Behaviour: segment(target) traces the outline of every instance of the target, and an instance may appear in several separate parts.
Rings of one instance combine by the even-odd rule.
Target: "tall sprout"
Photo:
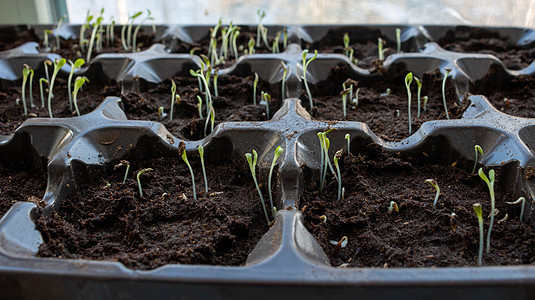
[[[478,265],[481,266],[482,264],[483,247],[484,235],[483,222],[482,207],[480,203],[476,203],[472,205],[478,219],[479,230],[480,234],[480,239],[478,257]]]
[[[284,151],[282,147],[280,146],[278,146],[275,150],[274,156],[270,169],[268,179],[268,189],[270,201],[270,206],[272,210],[272,211],[273,218],[275,218],[275,214],[276,212],[273,204],[271,186],[271,182],[273,170],[275,165],[278,158],[283,152]]]
[[[268,214],[265,206],[265,202],[263,198],[263,196],[258,184],[256,177],[256,167],[258,156],[257,152],[255,150],[251,150],[253,154],[249,153],[246,153],[245,155],[250,168],[251,173],[257,190],[260,198],[262,206],[266,219],[268,226],[270,222]]]
[[[411,93],[410,86],[412,82],[413,78],[413,76],[412,72],[411,72],[407,74],[405,78],[405,85],[407,90],[408,100],[408,110],[409,130],[409,135],[413,134],[412,133],[412,128],[411,109]]]
[[[193,194],[194,200],[197,200],[196,193],[195,180],[193,170],[188,160],[185,148],[185,145],[182,141],[179,145],[179,152],[183,160],[186,164],[188,167],[192,178]]]
[[[442,90],[443,102],[446,115],[447,119],[450,119],[449,116],[446,101],[445,89],[447,78],[449,74],[451,71],[451,69],[447,68],[446,69],[446,73],[444,76],[444,78],[442,84]]]
[[[69,103],[69,107],[71,112],[73,111],[72,104],[72,94],[71,89],[72,91],[71,85],[72,87],[72,81],[73,75],[76,69],[80,68],[85,62],[83,59],[79,58],[73,64],[73,62],[69,60],[69,64],[71,65],[71,70],[69,75],[67,84],[68,84]]]
[[[27,106],[25,96],[26,92],[26,88],[25,88],[28,77],[30,73],[30,68],[28,65],[24,64],[22,72],[23,76],[22,83],[22,96],[23,108],[24,116],[27,116],[28,114]]]
[[[306,58],[308,53],[308,49],[305,49],[302,54],[303,63],[302,61],[303,69],[303,80],[307,94],[308,97],[310,102],[310,107],[311,111],[313,107],[313,102],[311,93],[309,88],[308,85],[306,77],[307,72],[306,71],[308,66],[311,62],[317,58],[318,53],[316,49],[314,55],[311,59],[307,60]]]
[[[54,63],[54,69],[52,77],[50,81],[48,99],[48,109],[50,118],[54,118],[53,117],[51,106],[52,94],[55,79],[60,69],[64,66],[66,62],[66,58],[61,58],[58,62],[57,58]]]
[[[137,50],[137,36],[140,29],[143,23],[148,20],[153,20],[155,19],[151,17],[151,11],[147,9],[148,14],[136,27],[133,34],[132,52],[136,52]]]
[[[199,147],[198,145],[198,150],[201,162],[201,163],[203,174],[205,185],[205,194],[208,194],[209,189],[208,188],[207,178],[205,169],[204,158],[204,148],[201,144]]]
[[[489,192],[491,199],[491,218],[487,235],[487,248],[486,252],[489,253],[490,251],[490,239],[493,225],[494,221],[495,211],[495,195],[494,191],[495,175],[495,171],[491,169],[489,172],[489,176],[487,177],[484,172],[482,168],[480,168],[478,172],[479,175],[487,185],[489,190]]]

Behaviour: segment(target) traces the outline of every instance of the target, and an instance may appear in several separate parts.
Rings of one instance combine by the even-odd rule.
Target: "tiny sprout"
[[[413,134],[412,133],[412,129],[411,110],[411,95],[410,86],[412,82],[413,78],[413,76],[412,72],[410,72],[406,75],[405,80],[405,85],[407,90],[408,100],[408,109],[409,129],[409,135]]]
[[[47,59],[43,63],[45,72],[46,80],[49,81],[50,81],[48,69],[48,66],[52,66],[53,65],[52,61],[51,61]]]
[[[259,17],[259,22],[257,28],[257,37],[256,44],[259,45],[260,45],[260,39],[261,33],[263,29],[262,20],[266,15],[265,11],[259,9],[257,10],[257,14]]]
[[[281,33],[279,30],[276,35],[274,39],[272,49],[272,53],[278,53],[280,52],[279,47],[279,42]]]
[[[303,77],[302,77],[305,87],[310,103],[310,109],[314,108],[313,107],[313,102],[311,93],[307,83],[306,74],[307,74],[306,70],[308,66],[311,62],[317,58],[317,54],[318,54],[317,50],[313,50],[315,52],[313,57],[307,61],[306,58],[308,53],[308,49],[304,49],[302,53],[302,57],[303,63],[302,61],[303,69]]]
[[[285,28],[283,28],[283,49],[286,49],[287,48],[287,44],[288,38],[287,29]]]
[[[283,62],[281,62],[282,67],[283,69],[282,86],[281,94],[283,99],[286,97],[285,90],[285,86],[286,80],[288,69],[285,63]]]
[[[60,39],[59,30],[61,26],[63,21],[66,17],[66,15],[62,16],[64,17],[61,17],[58,23],[55,31],[56,43],[56,50],[57,52],[60,48]]]
[[[125,174],[123,180],[123,184],[125,183],[127,178],[130,166],[130,164],[129,162],[125,160],[121,160],[120,163],[114,166],[114,169],[116,169],[122,166],[126,166]]]
[[[61,58],[58,62],[57,58],[54,63],[54,69],[52,77],[50,81],[49,89],[48,102],[48,107],[50,118],[52,118],[53,117],[51,107],[51,103],[53,87],[55,79],[59,71],[63,66],[66,62],[66,58]]]
[[[103,17],[99,16],[96,21],[93,25],[93,29],[90,40],[89,47],[87,52],[87,56],[86,60],[89,62],[91,58],[91,55],[94,42],[97,33],[97,29],[101,26],[101,23],[103,19]]]
[[[504,214],[506,215],[501,219],[497,221],[498,224],[502,224],[501,223],[506,221],[507,219],[508,221],[508,214]]]
[[[428,179],[424,181],[428,183],[436,189],[436,193],[435,198],[433,204],[433,206],[436,206],[436,204],[440,195],[440,189],[438,185],[438,184],[435,179]]]
[[[506,203],[511,205],[515,205],[519,203],[522,203],[521,207],[520,216],[520,221],[522,221],[522,219],[524,212],[525,204],[526,200],[525,197],[519,197],[516,201],[512,202],[506,202]]]
[[[391,95],[391,89],[389,88],[388,87],[385,91],[385,93],[382,93],[379,95],[383,97]]]
[[[427,103],[429,98],[427,97],[429,96],[424,96],[423,99],[423,104],[422,102],[423,108],[423,110],[426,111],[427,109]]]
[[[483,156],[484,154],[482,149],[479,145],[475,145],[474,147],[475,153],[475,157],[473,169],[471,173],[474,174],[475,174],[476,167],[478,162],[478,152]]]
[[[271,188],[271,182],[273,170],[275,166],[276,162],[278,158],[283,152],[284,151],[282,147],[280,146],[278,146],[275,150],[274,156],[270,169],[268,179],[268,188],[270,201],[270,205],[272,209],[273,218],[275,218],[275,208],[273,204]]]
[[[203,103],[202,99],[199,95],[195,96],[197,97],[198,103],[198,108],[199,116],[202,120],[203,117],[202,110],[202,103]]]
[[[347,100],[347,96],[350,92],[351,90],[349,88],[345,88],[345,84],[343,84],[343,89],[340,94],[341,96],[342,94],[342,99],[343,113],[344,119],[347,115],[347,111],[346,106]]]
[[[359,94],[360,88],[357,88],[355,92],[355,96],[352,101],[353,106],[354,105],[353,109],[356,109],[357,105],[358,107],[359,101]]]
[[[491,169],[489,172],[489,176],[487,177],[484,172],[482,168],[480,168],[478,172],[479,176],[484,180],[487,185],[488,186],[491,199],[491,215],[490,213],[491,218],[487,235],[487,251],[485,252],[489,253],[490,249],[490,241],[491,233],[494,221],[495,211],[495,195],[494,191],[495,175],[495,171]]]
[[[256,93],[259,77],[258,79],[258,75],[255,71],[255,76],[253,84],[253,105],[257,106],[256,105]]]
[[[396,28],[395,30],[397,43],[397,53],[400,53],[401,51],[401,30],[400,28]]]
[[[387,43],[382,38],[378,38],[378,52],[379,60],[384,60],[384,55],[388,50],[388,48],[383,49],[383,46]]]
[[[151,11],[147,9],[147,15],[136,27],[133,34],[132,41],[132,48],[133,52],[136,52],[137,48],[137,36],[140,29],[143,23],[148,20],[153,20],[155,19],[151,17]]]
[[[31,107],[35,107],[35,105],[33,103],[33,87],[32,89],[33,84],[34,70],[30,68],[30,76],[29,89],[30,101],[30,105]]]
[[[173,112],[175,99],[176,91],[176,85],[174,81],[175,80],[171,80],[172,85],[171,88],[172,97],[171,98],[170,116],[170,120],[174,119],[173,118]]]
[[[206,173],[205,169],[204,158],[204,147],[201,145],[198,146],[199,157],[200,155],[201,164],[203,172],[203,174],[205,185],[205,194],[209,193],[208,192],[208,186]]]
[[[350,38],[348,34],[349,33],[345,33],[343,37],[343,42],[345,51],[345,55],[349,57],[349,52]]]
[[[418,101],[417,104],[417,117],[420,117],[420,113],[421,109],[420,110],[421,96],[421,92],[423,81],[423,80],[416,77],[415,76],[415,80],[416,82],[418,87],[417,96]]]
[[[324,223],[328,222],[327,221],[327,216],[325,215],[323,215],[318,218]]]
[[[69,101],[70,111],[72,111],[72,95],[71,91],[72,79],[74,73],[76,69],[80,68],[85,62],[82,58],[78,59],[73,63],[73,62],[69,60],[69,64],[71,65],[71,70],[69,75],[67,85],[68,83],[68,87]]]
[[[328,155],[330,144],[330,140],[328,139],[326,135],[333,129],[328,130],[328,131],[321,133],[321,141],[323,149],[324,161],[325,163],[323,167],[323,175],[321,179],[320,186],[320,191],[324,190],[323,189],[323,184],[325,181],[326,176],[327,172],[327,167],[330,167],[332,173],[335,174],[335,172],[331,164],[329,155]]]
[[[395,211],[395,212],[399,212],[399,208],[396,202],[392,201],[391,200],[390,205],[388,209],[388,212],[391,213]]]
[[[268,214],[266,209],[264,200],[256,178],[256,172],[255,170],[257,162],[258,157],[257,153],[254,149],[252,152],[254,154],[248,153],[245,154],[245,155],[250,168],[253,179],[257,190],[261,200],[261,202],[264,212],[268,224],[268,226],[270,222]]]
[[[48,52],[49,49],[49,45],[48,34],[52,34],[52,31],[49,29],[47,29],[43,31],[44,35],[44,38],[43,45]]]
[[[130,49],[131,45],[132,47],[131,41],[132,31],[132,27],[135,19],[141,15],[144,12],[140,11],[129,17],[128,29],[127,34],[127,38],[126,42],[127,46],[125,49],[126,50]],[[135,48],[135,45],[134,47],[131,48]]]
[[[446,115],[447,119],[450,119],[449,116],[446,101],[445,89],[446,83],[447,78],[449,74],[452,70],[452,69],[447,68],[445,69],[446,73],[444,76],[444,78],[442,84],[442,90],[443,102]]]
[[[40,93],[41,99],[41,103],[43,108],[45,107],[45,103],[43,89],[43,82],[47,84],[48,86],[48,82],[46,78],[41,78],[39,81]]]
[[[239,56],[238,48],[236,42],[237,39],[241,31],[237,30],[235,31],[234,31],[231,37],[232,42],[232,46],[234,54],[235,60],[238,60]]]
[[[484,236],[483,221],[482,207],[480,203],[474,203],[473,206],[475,212],[478,219],[479,229],[480,235],[480,239],[478,257],[478,265],[480,266],[482,265],[483,245]]]
[[[341,198],[342,187],[341,176],[340,168],[339,167],[339,163],[338,163],[343,151],[343,149],[339,149],[335,154],[334,159],[334,164],[337,172],[338,186],[338,192],[337,197],[339,202]]]
[[[323,138],[323,134],[322,132],[318,132],[317,134],[320,144],[320,161],[321,159],[320,166],[320,191],[324,190],[323,189],[323,174],[324,156]]]
[[[271,100],[271,96],[267,93],[262,91],[261,94],[261,99],[262,99],[260,103],[261,105],[265,105],[266,109],[266,117],[268,121],[269,119],[269,103]]]
[[[334,249],[334,254],[337,255],[338,255],[342,248],[344,248],[347,246],[348,240],[347,236],[343,236],[341,240],[337,242],[338,241],[332,241],[331,239],[330,243],[336,246],[335,251]]]
[[[28,76],[30,73],[30,68],[29,66],[25,64],[23,67],[22,74],[23,74],[22,87],[22,98],[24,115],[27,116],[28,114],[26,102],[25,98],[26,90],[25,88]]]
[[[153,171],[153,169],[151,168],[146,168],[139,171],[138,170],[137,176],[136,176],[139,189],[140,194],[140,198],[143,198],[142,185],[141,187],[140,177],[142,174],[148,172]]]
[[[345,135],[345,139],[347,140],[347,152],[349,156],[350,152],[350,135],[349,133]]]
[[[162,106],[161,105],[158,109],[158,116],[159,120],[161,120],[165,117],[167,116],[164,111],[164,107]]]
[[[255,40],[252,38],[251,37],[248,43],[248,53],[250,54],[254,54],[255,52]]]
[[[79,90],[83,85],[85,83],[86,79],[85,77],[77,77],[74,84],[74,90],[72,93],[74,105],[77,115],[80,116],[80,114],[77,103],[77,95]]]
[[[266,47],[268,50],[272,50],[272,49],[269,44],[268,39],[268,28],[264,27],[262,29],[262,38]]]
[[[182,141],[179,145],[179,153],[184,161],[188,167],[192,178],[193,194],[194,200],[197,200],[196,194],[195,181],[193,170],[188,160],[185,148],[185,145]]]
[[[214,86],[214,96],[217,97],[218,97],[218,84],[219,69],[215,67],[213,80]]]

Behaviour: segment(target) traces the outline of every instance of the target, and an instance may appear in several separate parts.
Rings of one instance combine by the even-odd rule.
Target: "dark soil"
[[[471,204],[479,202],[483,205],[485,240],[489,224],[490,198],[487,186],[478,176],[450,166],[439,165],[416,159],[404,159],[396,155],[388,155],[377,150],[349,157],[344,156],[341,166],[342,184],[345,188],[345,198],[337,202],[337,180],[330,180],[326,186],[326,191],[319,193],[315,183],[304,192],[303,203],[306,226],[319,242],[329,257],[333,266],[369,267],[457,267],[477,265],[479,242],[478,221]],[[519,221],[519,206],[506,205],[504,201],[515,201],[510,196],[495,187],[497,213],[492,231],[490,254],[483,253],[483,265],[506,265],[533,264],[535,260],[535,233],[529,225]],[[435,179],[442,190],[437,205],[433,207],[435,189],[425,179]],[[344,235],[348,237],[347,247],[339,249],[329,241],[340,241]],[[395,201],[399,207],[399,212],[388,213],[390,201]],[[323,214],[328,218],[324,224],[320,218]],[[507,214],[509,218],[505,221],[497,222]],[[498,172],[497,181],[501,180]]]
[[[41,206],[43,205],[42,200],[43,199],[47,184],[46,178],[41,173],[34,170],[25,170],[6,165],[0,161],[0,217],[4,215],[11,207],[15,202],[22,201],[26,201],[33,202]]]
[[[404,79],[406,72],[401,76],[395,74],[361,79],[354,89],[354,96],[356,92],[356,88],[360,88],[358,106],[351,105],[347,99],[347,116],[343,118],[343,109],[341,92],[343,82],[350,78],[344,66],[337,66],[332,69],[328,80],[320,83],[313,89],[314,108],[311,115],[314,119],[336,121],[358,121],[366,123],[376,135],[386,140],[393,141],[400,141],[409,136],[409,131],[407,95]],[[416,132],[423,123],[427,121],[446,119],[442,96],[442,87],[443,75],[436,69],[434,72],[424,74],[421,94],[422,102],[424,96],[428,96],[427,110],[423,111],[423,102],[421,106],[421,115],[417,118],[417,85],[414,79],[411,85],[412,99],[411,104],[412,126],[412,133]],[[461,118],[468,104],[462,107],[457,104],[457,95],[449,77],[446,83],[446,91],[447,105],[450,119],[456,119]],[[302,100],[303,104],[308,107],[308,101],[305,91]],[[391,88],[391,95],[386,95],[386,88]]]
[[[190,173],[185,163],[177,158],[163,158],[148,160],[132,166],[129,178],[123,185],[124,166],[107,178],[83,187],[65,200],[59,212],[54,212],[50,218],[40,216],[36,222],[38,230],[42,233],[45,243],[40,246],[38,256],[80,259],[119,261],[129,268],[146,270],[169,264],[243,265],[248,255],[268,228],[251,176],[245,168],[237,168],[222,164],[207,164],[208,183],[211,195],[206,196],[199,159],[190,157],[197,185],[197,200],[193,199]],[[141,176],[144,197],[140,199],[137,182],[133,179],[138,170],[148,167],[155,169]]]

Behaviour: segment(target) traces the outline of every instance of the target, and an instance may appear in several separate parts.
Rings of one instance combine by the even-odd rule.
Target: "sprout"
[[[348,132],[345,136],[345,138],[347,141],[347,152],[349,156],[350,153],[350,135]]]
[[[341,96],[342,94],[343,117],[345,118],[347,115],[346,102],[347,104],[346,98],[347,100],[347,96],[350,92],[350,90],[348,87],[347,89],[344,82],[343,86],[343,90],[340,93]]]
[[[442,90],[443,102],[446,115],[447,119],[449,119],[448,108],[447,110],[446,99],[445,91],[446,81],[448,76],[452,69],[447,68],[445,69],[446,73],[444,76],[443,82],[442,85]]]
[[[77,103],[77,94],[80,88],[82,87],[86,80],[85,77],[77,77],[74,84],[74,90],[72,94],[73,98],[74,105],[77,115],[80,116],[80,114]]]
[[[262,38],[266,47],[268,50],[272,50],[272,49],[269,44],[268,39],[268,28],[264,27],[262,29]]]
[[[120,163],[114,166],[114,169],[116,169],[122,166],[126,166],[125,174],[123,180],[123,184],[125,183],[127,178],[130,166],[130,164],[129,162],[125,160],[121,160]]]
[[[66,15],[65,15],[59,19],[55,32],[56,42],[56,50],[57,52],[60,48],[60,41],[59,30],[61,26],[63,21],[66,17]]]
[[[318,53],[316,49],[313,57],[307,61],[306,57],[308,53],[308,49],[305,49],[302,54],[303,61],[302,66],[303,64],[303,79],[305,87],[310,103],[310,107],[311,111],[313,107],[313,102],[311,93],[308,86],[306,76],[306,70],[308,66],[311,62],[317,58]]]
[[[428,183],[436,189],[435,200],[434,198],[433,206],[436,206],[436,204],[440,195],[440,189],[438,185],[438,184],[435,179],[427,179],[424,181]]]
[[[124,50],[127,50],[131,48],[129,47],[133,47],[134,48],[136,46],[131,44],[132,28],[134,21],[136,18],[142,15],[142,11],[139,11],[129,18],[130,19],[128,24],[127,39],[127,49]]]
[[[48,29],[47,29],[43,31],[44,35],[44,38],[43,45],[46,51],[50,50],[49,49],[49,45],[48,34],[52,34],[52,31]]]
[[[109,47],[113,47],[114,45],[114,28],[115,22],[112,16],[111,21],[111,23],[106,26],[106,45]]]
[[[101,16],[99,16],[96,21],[97,22],[93,23],[93,29],[90,40],[89,47],[86,59],[89,62],[91,58],[91,56],[92,50],[95,37],[98,27],[100,26],[103,19],[103,17]]]
[[[506,203],[511,205],[515,205],[519,203],[522,203],[521,207],[520,216],[520,221],[522,221],[522,219],[524,212],[525,204],[526,200],[525,197],[519,197],[516,201],[512,202],[506,202]]]
[[[337,172],[338,188],[338,202],[339,200],[340,202],[342,189],[341,174],[338,162],[342,154],[343,150],[344,149],[341,149],[336,152],[333,161],[334,159],[334,164]]]
[[[234,54],[235,60],[238,60],[239,56],[238,48],[236,42],[237,39],[240,33],[240,31],[239,30],[235,30],[232,36],[232,47],[234,51]]]
[[[487,185],[488,186],[491,199],[491,218],[489,227],[487,235],[487,251],[485,252],[489,253],[490,249],[490,241],[491,233],[493,225],[495,213],[495,195],[494,191],[495,175],[495,171],[491,169],[489,172],[489,177],[486,176],[481,167],[478,172],[479,176],[484,180]]]
[[[478,219],[479,229],[480,235],[480,239],[478,257],[478,265],[480,266],[482,265],[483,245],[484,235],[483,222],[482,207],[480,203],[474,203],[473,206],[475,212]]]
[[[217,84],[219,70],[220,69],[216,68],[214,70],[214,75],[213,79],[214,85],[214,96],[217,97],[218,97],[218,84]]]
[[[330,243],[336,246],[335,251],[334,249],[334,254],[337,255],[338,255],[342,248],[344,248],[347,246],[348,240],[347,236],[343,236],[341,240],[337,242],[338,241],[332,241],[331,239]]]
[[[273,42],[272,53],[278,53],[280,52],[279,47],[279,42],[281,33],[279,30],[275,36],[275,38]]]
[[[140,176],[143,174],[147,172],[153,171],[153,169],[151,168],[146,168],[139,171],[138,170],[137,177],[136,175],[139,190],[140,196],[140,198],[143,198],[142,185],[141,187]]]
[[[320,191],[324,190],[323,189],[323,184],[325,181],[326,176],[327,172],[327,165],[336,178],[336,174],[331,164],[329,155],[328,154],[329,149],[330,145],[330,140],[326,136],[332,129],[331,129],[327,131],[322,133],[321,143],[322,143],[324,159],[325,164],[323,166],[323,174],[320,185]]]
[[[215,110],[212,104],[210,107],[210,118],[211,128],[211,132],[215,131],[214,130],[215,120]]]
[[[41,103],[43,108],[45,107],[45,103],[43,91],[43,85],[42,85],[44,81],[48,86],[48,82],[47,79],[43,78],[42,77],[39,81],[40,93],[41,99]]]
[[[326,215],[322,215],[318,218],[324,223],[328,222],[327,221],[327,216]]]
[[[51,61],[47,59],[43,63],[45,71],[46,80],[49,81],[50,81],[48,69],[48,66],[51,66],[53,64],[52,61]]]
[[[358,107],[359,102],[359,94],[360,88],[357,88],[356,92],[355,93],[355,98],[353,98],[352,103],[355,107],[354,108],[355,110],[357,105]]]
[[[81,67],[85,62],[83,59],[79,58],[73,64],[73,62],[69,60],[69,64],[71,65],[71,70],[68,79],[68,84],[69,104],[70,110],[72,113],[72,98],[71,87],[72,79],[74,72],[76,69]]]
[[[417,116],[419,119],[420,115],[420,106],[421,100],[420,102],[421,96],[421,91],[423,80],[416,77],[415,76],[415,80],[416,82],[418,87],[417,98],[418,99],[417,106]]]
[[[471,173],[474,174],[475,174],[475,172],[478,160],[478,152],[481,153],[482,157],[484,154],[482,149],[479,145],[475,145],[474,147],[475,153],[475,157],[473,169]]]
[[[92,14],[91,16],[88,9],[84,24],[80,27],[79,44],[81,50],[84,51],[84,44],[88,42],[85,39],[85,30],[90,27],[90,23],[93,18]]]
[[[287,29],[285,28],[283,28],[283,49],[286,49],[287,47],[287,39],[288,41]]]
[[[323,173],[324,157],[323,138],[323,134],[322,132],[318,132],[317,134],[320,144],[320,185],[320,191],[322,191],[323,187]]]
[[[261,93],[261,97],[262,101],[260,103],[261,105],[265,105],[266,109],[266,117],[268,121],[269,119],[269,103],[271,100],[271,96],[269,94],[262,91]]]
[[[164,108],[165,107],[161,106],[159,107],[158,108],[158,119],[161,120],[167,116],[166,112],[165,114]]]
[[[196,194],[195,181],[193,170],[188,160],[185,148],[185,146],[184,142],[180,142],[178,149],[181,156],[183,160],[186,164],[188,167],[192,178],[193,194],[194,200],[197,200]]]
[[[266,15],[265,11],[264,11],[260,9],[257,10],[257,14],[259,17],[259,22],[257,28],[257,34],[256,45],[260,45],[260,37],[263,31],[263,27],[262,20]]]
[[[405,78],[405,83],[407,91],[408,99],[408,109],[409,129],[409,135],[413,134],[412,133],[411,107],[411,95],[410,86],[412,82],[413,78],[413,76],[412,72],[411,72],[407,74]]]
[[[349,57],[349,52],[350,38],[348,34],[349,33],[345,33],[343,37],[343,42],[345,51],[345,55]]]
[[[52,77],[50,83],[49,88],[48,103],[48,107],[50,118],[52,118],[53,117],[51,107],[51,103],[53,87],[55,79],[58,73],[61,68],[66,63],[66,59],[65,58],[61,58],[58,62],[57,58],[54,63],[54,69]]]
[[[210,91],[208,83],[209,79],[209,76],[210,72],[207,72],[208,80],[205,77],[203,71],[204,67],[204,63],[201,63],[201,69],[196,72],[192,70],[190,70],[190,74],[195,77],[196,77],[201,80],[204,85],[205,89],[205,99],[207,106],[207,115],[211,114],[210,113],[210,108],[212,104],[212,100]]]
[[[285,63],[281,61],[282,67],[284,71],[283,70],[282,84],[281,97],[283,100],[286,96],[285,91],[285,86],[286,80],[288,69]]]
[[[396,202],[392,201],[391,200],[388,210],[388,212],[391,213],[395,211],[395,212],[399,212],[399,208]]]
[[[203,174],[205,186],[205,194],[207,194],[209,189],[208,188],[207,178],[205,169],[204,158],[204,148],[202,145],[198,145],[198,150],[200,158]]]
[[[388,49],[388,48],[383,49],[383,47],[386,43],[382,38],[378,38],[378,52],[379,60],[384,60],[384,55]]]
[[[26,85],[27,79],[30,73],[30,68],[28,65],[24,64],[22,72],[23,76],[22,83],[22,93],[23,109],[24,115],[27,116],[28,114],[26,102],[25,97],[26,91],[25,87]]]
[[[132,52],[136,52],[137,48],[137,41],[136,43],[138,33],[143,23],[148,20],[153,20],[155,19],[151,17],[151,11],[147,9],[147,11],[148,15],[137,25],[134,31],[132,39],[133,39],[132,48]]]
[[[278,158],[283,152],[284,151],[282,147],[280,146],[278,146],[275,150],[274,156],[270,169],[268,179],[268,189],[270,201],[270,205],[272,209],[272,215],[274,219],[275,217],[275,208],[273,204],[271,188],[271,182],[273,170],[275,165]]]
[[[202,99],[201,97],[197,95],[196,98],[197,96],[198,104],[198,108],[199,116],[202,120],[203,116],[202,111]]]
[[[396,28],[395,30],[397,43],[397,53],[400,53],[401,51],[401,30],[400,28]]]
[[[255,71],[255,76],[253,84],[253,105],[257,106],[256,105],[256,91],[259,78],[258,79],[258,75]]]
[[[212,59],[211,63],[213,64],[215,60],[214,57],[217,59],[217,48],[216,50],[217,44],[217,33],[222,24],[222,19],[220,18],[217,25],[213,28],[210,29],[211,33],[210,34],[210,42],[208,52],[208,56]]]
[[[172,84],[171,89],[172,96],[171,99],[170,116],[170,120],[174,119],[173,118],[173,111],[175,99],[176,91],[176,85],[173,79],[171,79]]]
[[[261,202],[264,212],[268,224],[268,226],[270,222],[268,214],[266,209],[264,200],[256,178],[256,172],[255,170],[258,156],[256,151],[252,149],[252,156],[251,153],[246,153],[245,155],[250,168],[253,179],[257,190],[261,200]]]
[[[426,111],[427,109],[428,96],[424,96],[423,99],[423,104],[422,102],[423,108],[423,110]]]
[[[255,52],[255,48],[254,50],[255,44],[255,40],[251,37],[248,43],[248,53],[250,54],[254,54]]]
[[[30,101],[30,105],[31,107],[35,107],[35,105],[33,103],[33,84],[34,70],[32,69],[30,69],[30,74],[29,89]]]

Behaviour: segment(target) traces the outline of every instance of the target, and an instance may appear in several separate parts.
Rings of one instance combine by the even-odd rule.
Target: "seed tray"
[[[159,122],[127,120],[119,97],[108,97],[91,113],[75,118],[29,118],[12,135],[0,136],[1,160],[16,162],[46,176],[48,183],[45,195],[40,203],[16,202],[0,221],[0,270],[4,295],[16,297],[58,296],[63,298],[78,297],[147,297],[175,295],[204,298],[249,298],[254,295],[295,297],[356,296],[390,298],[458,297],[527,298],[535,291],[535,269],[533,265],[448,268],[343,268],[331,266],[325,252],[304,226],[301,201],[304,189],[319,178],[319,147],[317,133],[332,127],[330,155],[346,145],[345,134],[351,134],[351,153],[356,154],[370,144],[375,144],[385,152],[416,156],[424,153],[432,160],[442,164],[449,164],[461,158],[461,168],[469,169],[473,161],[474,144],[479,144],[486,152],[478,165],[498,170],[499,188],[517,197],[534,198],[535,181],[524,172],[534,166],[535,119],[510,116],[498,111],[481,94],[464,97],[485,80],[506,81],[523,76],[532,76],[535,71],[533,62],[521,70],[508,70],[501,60],[492,55],[445,51],[436,41],[453,32],[455,36],[498,37],[520,47],[532,47],[535,36],[531,29],[485,27],[353,25],[349,26],[268,26],[270,33],[286,27],[289,45],[285,51],[277,54],[263,53],[242,57],[219,73],[245,77],[257,73],[262,80],[279,87],[283,74],[282,61],[288,66],[287,87],[282,107],[267,122],[231,122],[219,124],[211,134],[202,140],[186,141],[173,135]],[[231,165],[246,165],[244,154],[256,150],[259,154],[260,173],[266,173],[277,145],[283,146],[284,152],[278,164],[276,191],[278,212],[275,221],[250,254],[245,265],[233,267],[189,265],[168,265],[149,271],[132,270],[117,262],[35,257],[43,238],[33,223],[39,213],[47,215],[60,209],[63,201],[85,182],[109,174],[119,160],[177,156],[180,142],[185,142],[187,154],[194,155],[199,145],[204,145],[208,157],[227,159]],[[450,76],[459,103],[471,102],[460,119],[427,121],[409,137],[396,143],[379,138],[365,123],[354,121],[315,121],[303,106],[302,49],[307,46],[318,47],[329,44],[341,44],[341,36],[347,32],[353,41],[374,41],[381,36],[391,48],[395,42],[394,29],[402,28],[402,53],[389,54],[381,67],[361,68],[334,50],[325,49],[309,67],[305,78],[313,86],[327,80],[334,66],[344,66],[349,77],[370,80],[401,69],[411,70],[418,77],[437,69],[444,75],[446,67],[452,69]],[[160,42],[139,53],[100,54],[75,75],[84,75],[97,84],[119,85],[123,92],[148,90],[173,76],[187,76],[190,69],[200,69],[200,57],[173,51],[181,43],[195,44],[208,36],[210,26],[158,26],[154,40]],[[31,42],[0,53],[0,90],[20,84],[22,64],[29,64],[40,77],[45,71],[40,67],[45,59],[56,59],[58,54],[40,52],[37,43]],[[0,29],[0,35],[15,37],[29,30],[38,37],[47,26],[14,26]],[[535,227],[534,205],[528,200],[522,220]],[[64,38],[75,37],[79,26],[63,26],[59,35]],[[58,76],[66,78],[71,68],[65,65]],[[254,33],[254,26],[243,27]],[[264,185],[268,180],[261,175]]]

